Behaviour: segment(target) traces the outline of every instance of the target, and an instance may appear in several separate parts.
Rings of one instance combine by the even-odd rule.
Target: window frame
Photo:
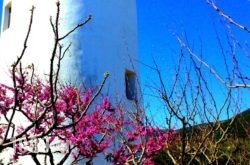
[[[134,72],[130,70],[126,69],[125,72],[125,93],[126,97],[128,100],[132,100],[136,101],[137,99],[137,93],[136,78],[137,77],[135,72]]]
[[[2,31],[4,31],[10,28],[11,24],[12,7],[12,3],[11,0],[8,4],[7,2],[7,6],[6,4],[4,8],[4,13],[2,14],[4,14],[2,19],[3,19]]]

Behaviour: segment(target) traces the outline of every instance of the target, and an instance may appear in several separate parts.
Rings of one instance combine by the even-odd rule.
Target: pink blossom
[[[20,125],[14,130],[14,134],[23,139],[27,139],[30,137],[47,133],[46,136],[41,136],[39,140],[46,137],[49,144],[58,140],[58,145],[62,145],[66,143],[70,143],[70,147],[75,147],[71,154],[75,159],[86,158],[92,159],[99,153],[110,153],[112,164],[122,164],[129,163],[133,157],[140,155],[142,158],[140,164],[150,165],[153,164],[152,158],[158,151],[162,149],[174,140],[174,136],[175,132],[171,130],[167,131],[163,131],[158,128],[142,124],[143,119],[140,114],[129,113],[120,105],[113,105],[115,110],[110,113],[111,105],[111,101],[106,97],[99,98],[86,110],[87,105],[89,104],[93,96],[93,90],[89,89],[83,89],[70,85],[66,85],[58,84],[57,89],[54,94],[54,100],[51,100],[51,87],[49,82],[40,80],[36,75],[30,75],[30,70],[22,74],[17,72],[15,78],[17,86],[16,88],[0,84],[0,118],[4,117],[9,111],[18,110],[18,115],[21,115],[29,123],[28,126]],[[13,157],[15,161],[19,157],[28,153],[22,145],[17,145],[16,151]],[[3,135],[7,128],[1,125],[0,128],[0,138],[3,139]],[[28,142],[27,149],[32,149],[32,144]],[[115,142],[116,147],[111,148]],[[15,95],[17,99],[15,101]]]

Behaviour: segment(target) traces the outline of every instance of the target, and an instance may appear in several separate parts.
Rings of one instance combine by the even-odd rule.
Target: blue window
[[[125,79],[126,91],[126,95],[127,99],[132,100],[137,100],[137,96],[136,81],[136,75],[133,71],[127,70],[125,72]]]
[[[11,2],[9,3],[5,6],[3,18],[3,31],[9,28],[11,23],[11,17],[12,7]]]

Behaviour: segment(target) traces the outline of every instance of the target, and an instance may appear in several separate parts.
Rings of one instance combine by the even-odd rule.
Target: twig
[[[217,13],[218,11],[218,14],[227,20],[232,24],[233,24],[239,28],[249,33],[250,33],[250,28],[247,27],[242,25],[243,24],[241,24],[237,22],[228,15],[226,14],[219,8],[218,7],[215,3],[210,0],[207,0],[207,3],[214,8]]]
[[[181,46],[182,47],[184,47],[188,52],[188,53],[192,56],[204,66],[214,75],[216,79],[228,88],[250,88],[250,84],[237,84],[239,83],[232,85],[228,83],[217,73],[215,69],[214,69],[207,63],[198,56],[191,50],[189,46],[187,46],[177,35],[177,39]]]

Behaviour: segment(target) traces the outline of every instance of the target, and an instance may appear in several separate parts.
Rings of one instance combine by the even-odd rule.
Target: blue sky
[[[152,85],[157,88],[161,88],[158,84],[159,80],[154,72],[146,66],[148,65],[153,66],[153,62],[152,58],[154,58],[162,73],[164,79],[168,88],[169,83],[166,81],[171,81],[174,73],[174,69],[177,63],[180,47],[175,36],[176,35],[183,37],[185,33],[193,51],[199,54],[201,47],[203,54],[203,59],[217,71],[221,76],[226,77],[224,64],[216,37],[216,32],[217,32],[225,48],[225,52],[229,50],[227,43],[226,33],[231,30],[233,34],[246,50],[249,56],[250,45],[249,47],[250,38],[249,34],[232,26],[229,29],[228,23],[219,17],[212,7],[207,4],[205,0],[198,1],[194,0],[186,1],[188,0],[137,0],[138,22],[139,48],[139,61],[147,65],[145,65],[140,65],[140,73],[143,93],[145,98],[144,103],[149,106],[147,113],[149,117],[155,119],[157,125],[158,124],[164,126],[166,116],[164,116],[166,109],[157,100],[157,98],[153,97],[155,91],[150,89]],[[240,23],[250,27],[250,0],[235,0],[225,1],[216,1],[217,4],[222,10]],[[209,82],[214,89],[215,98],[220,105],[220,100],[224,100],[224,95],[213,76],[212,76],[207,73]],[[249,59],[240,51],[236,50],[241,68],[244,72],[249,72]],[[244,110],[250,106],[247,100],[239,98],[242,102],[240,109]],[[240,97],[249,96],[249,93],[245,93]]]
[[[163,0],[146,1],[142,0],[138,0],[137,7],[138,7],[139,45],[140,56],[146,57],[145,55],[150,58],[148,55],[151,54],[155,56],[160,54],[165,56],[168,54],[164,53],[169,50],[169,46],[175,49],[176,45],[176,39],[173,35],[173,33],[178,33],[176,34],[181,35],[185,32],[190,40],[201,38],[205,44],[214,47],[214,38],[215,30],[221,32],[225,31],[223,30],[224,25],[221,20],[217,13],[207,4],[205,0],[200,1],[192,0],[191,1],[181,0],[176,1],[172,0],[165,1]],[[230,1],[226,1],[218,2],[218,6],[235,19],[241,23],[250,26],[250,15],[248,11],[250,11],[250,1],[246,0],[232,0]],[[240,33],[240,37],[243,37],[245,41],[250,37],[245,33]],[[248,36],[245,39],[244,35]]]
[[[152,60],[154,57],[166,80],[173,75],[179,52],[179,45],[174,34],[178,35],[182,37],[186,35],[189,42],[193,50],[198,53],[201,48],[203,49],[203,58],[222,75],[224,75],[223,64],[215,33],[217,31],[224,44],[227,44],[226,33],[230,28],[238,39],[246,48],[249,54],[250,46],[250,35],[243,31],[238,29],[231,25],[231,28],[226,27],[227,23],[221,19],[218,15],[206,2],[206,0],[154,0],[137,0],[138,34],[138,45],[140,69],[141,88],[145,96],[144,104],[150,103],[150,107],[147,113],[158,121],[158,124],[163,124],[165,118],[161,109],[163,108],[151,97],[147,94],[155,94],[145,86],[152,84],[152,83],[157,86],[158,81],[154,72],[145,65],[153,66]],[[215,2],[222,10],[240,23],[250,27],[250,0],[232,0],[228,1],[224,0],[219,0]],[[242,68],[245,72],[249,71],[249,65],[244,57],[239,57],[240,62],[243,62]],[[243,103],[243,108],[250,106],[246,103]],[[218,93],[218,100],[222,96]],[[0,0],[0,5],[2,5],[2,0]]]
[[[137,2],[139,34],[139,54],[144,60],[147,56],[148,60],[144,61],[149,61],[152,55],[158,58],[161,56],[169,56],[171,49],[175,49],[178,45],[174,34],[182,36],[184,32],[187,34],[187,38],[191,41],[197,42],[199,37],[202,41],[205,47],[214,48],[217,44],[215,41],[215,31],[221,33],[225,33],[225,25],[215,11],[207,4],[205,0],[199,1],[193,0],[189,1],[185,0],[177,0],[179,1],[170,0],[166,1],[162,0],[147,1],[139,0]],[[247,26],[250,26],[250,15],[248,11],[250,11],[250,1],[246,0],[233,0],[229,1],[222,1],[217,3],[220,8],[239,22]],[[248,41],[250,36],[243,32],[243,33],[236,31],[238,38],[239,36],[241,40]],[[208,57],[213,61],[212,56]],[[198,42],[195,46],[199,47]]]

